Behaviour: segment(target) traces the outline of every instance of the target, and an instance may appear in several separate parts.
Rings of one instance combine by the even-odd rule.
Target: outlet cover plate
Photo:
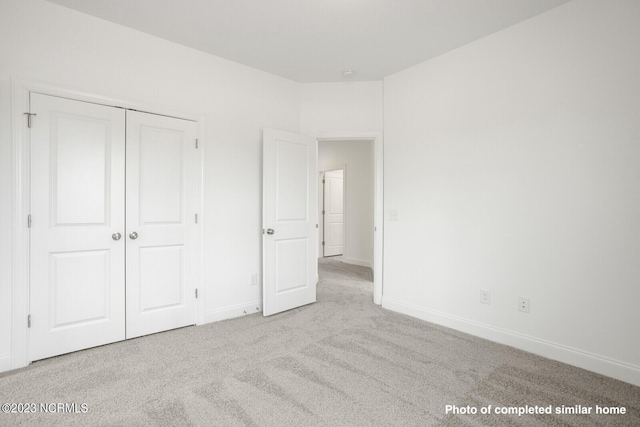
[[[480,301],[481,303],[490,305],[491,303],[491,293],[489,290],[485,289],[481,289],[480,292]]]
[[[530,311],[530,302],[529,298],[522,297],[518,297],[518,310],[522,312],[529,313]]]

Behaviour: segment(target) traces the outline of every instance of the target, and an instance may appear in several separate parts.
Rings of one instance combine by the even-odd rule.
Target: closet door
[[[194,324],[196,320],[195,293],[196,214],[199,170],[196,152],[197,126],[195,122],[133,111],[127,111],[126,181],[127,243],[126,265],[127,297],[127,317],[126,334],[129,338]]]
[[[30,94],[31,113],[34,113],[31,131],[31,169],[30,294],[31,310],[30,351],[31,359],[35,360],[125,339],[125,226],[124,221],[125,181],[125,115],[124,110],[39,94]]]

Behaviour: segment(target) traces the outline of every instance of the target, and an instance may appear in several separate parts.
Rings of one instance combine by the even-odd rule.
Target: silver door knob
[[[129,234],[130,239],[134,240],[138,238],[138,234],[137,232],[133,232]]]
[[[112,239],[116,241],[120,240],[121,236],[122,235],[118,232],[113,234],[112,235]]]
[[[269,230],[268,228],[266,232],[268,235],[272,235],[274,234],[274,230],[269,228]]]

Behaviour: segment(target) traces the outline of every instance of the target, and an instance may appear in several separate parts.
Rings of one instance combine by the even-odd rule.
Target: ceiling
[[[352,69],[354,74],[349,80],[361,81],[376,80],[429,59],[544,12],[570,0],[75,0],[47,0],[54,3],[252,67],[300,82],[331,82],[344,80],[343,71]]]

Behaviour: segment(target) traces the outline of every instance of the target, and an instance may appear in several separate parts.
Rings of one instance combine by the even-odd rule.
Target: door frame
[[[12,199],[13,207],[11,308],[12,312],[10,369],[15,369],[29,365],[32,361],[29,345],[29,330],[26,317],[30,314],[30,269],[29,260],[30,252],[29,233],[27,218],[30,213],[30,135],[27,125],[27,118],[24,113],[29,111],[29,99],[32,92],[118,108],[131,109],[158,115],[163,115],[196,122],[198,127],[197,136],[199,142],[204,141],[205,115],[169,109],[154,105],[140,103],[76,90],[48,83],[12,77],[11,82],[12,142],[13,192]],[[198,164],[198,228],[196,234],[196,288],[202,289],[204,210],[203,198],[204,160],[205,144],[200,142]],[[199,292],[200,296],[196,304],[197,325],[204,324],[204,300],[201,295],[205,292]]]
[[[331,141],[368,140],[373,142],[374,156],[374,230],[372,231],[374,235],[374,244],[373,267],[374,285],[373,300],[375,304],[382,305],[383,292],[384,226],[383,216],[384,208],[383,176],[384,168],[384,146],[382,133],[376,132],[322,132],[311,135],[319,141]],[[346,180],[345,182],[345,193],[346,191]]]
[[[347,210],[346,202],[347,198],[346,189],[347,172],[346,174],[347,164],[342,164],[340,165],[333,165],[332,167],[317,171],[319,175],[330,171],[341,170],[343,171],[343,257],[346,250],[346,230],[347,226],[346,221],[346,208]],[[318,206],[318,216],[319,231],[324,232],[324,216],[321,216],[321,212],[324,207],[324,184],[319,181],[319,195],[318,200],[321,201],[320,192],[322,196],[322,206]],[[318,251],[318,258],[324,258],[324,250],[322,243],[321,235],[319,233]],[[320,191],[321,187],[323,191]]]

